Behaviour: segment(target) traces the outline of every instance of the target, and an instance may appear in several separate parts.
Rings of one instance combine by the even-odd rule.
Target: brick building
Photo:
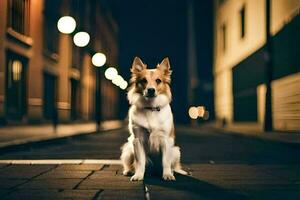
[[[116,118],[118,110],[118,89],[103,77],[105,67],[117,64],[118,51],[117,38],[117,25],[108,7],[95,0],[86,1],[72,0],[1,0],[0,6],[0,123],[24,124],[29,123],[40,123],[53,120],[53,116],[57,116],[60,122],[68,122],[76,120],[93,120],[99,114],[103,120]],[[76,31],[84,30],[90,34],[91,38],[89,45],[83,48],[76,47],[73,42],[72,35],[62,34],[57,30],[57,20],[63,15],[71,15],[77,22]],[[107,58],[106,66],[96,69],[91,62],[91,58],[94,52],[103,52]],[[102,94],[97,99],[97,92]],[[97,80],[99,85],[97,90],[97,86]]]

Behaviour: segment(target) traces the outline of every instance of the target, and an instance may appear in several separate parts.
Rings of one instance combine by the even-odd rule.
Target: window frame
[[[239,36],[240,34],[240,39],[244,39],[246,36],[246,7],[244,4],[239,11],[239,22],[240,32]]]
[[[227,28],[228,30],[226,22],[223,22],[221,25],[220,29],[221,31],[220,30],[221,34],[221,50],[224,54],[226,52],[228,47],[227,46]]]
[[[12,30],[17,33],[21,35],[29,37],[30,35],[30,22],[31,0],[8,0],[7,3],[8,8],[7,19],[7,28]],[[18,12],[21,10],[21,13]],[[18,8],[16,7],[21,6]]]
[[[56,24],[58,20],[60,15],[60,10],[59,12],[60,5],[57,5],[57,8],[53,9],[47,9],[47,1],[51,2],[53,0],[45,0],[44,3],[43,16],[44,20],[43,27],[43,54],[55,61],[58,61],[59,57],[59,42],[60,34],[56,28]],[[58,1],[54,1],[54,3],[58,4],[60,2]],[[50,31],[51,33],[48,32]]]

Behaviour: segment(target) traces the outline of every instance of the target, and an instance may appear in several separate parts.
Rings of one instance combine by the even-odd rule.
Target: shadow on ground
[[[248,199],[246,196],[236,191],[229,190],[222,188],[201,180],[195,178],[190,175],[186,176],[179,174],[175,174],[176,178],[176,181],[165,181],[157,176],[147,176],[144,182],[146,186],[150,191],[149,191],[151,195],[150,199],[180,199],[179,197],[185,198],[188,194],[189,199],[197,199],[201,198],[208,199],[228,199],[232,200],[237,199]],[[158,195],[153,197],[153,194]]]

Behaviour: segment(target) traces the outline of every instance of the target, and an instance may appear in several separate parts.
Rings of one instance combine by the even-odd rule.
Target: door
[[[47,120],[53,120],[53,117],[55,117],[57,106],[56,107],[57,97],[57,91],[56,76],[52,75],[48,73],[44,73],[44,98],[43,102],[44,118]]]
[[[6,66],[6,91],[5,106],[6,116],[7,120],[16,121],[22,121],[25,116],[27,112],[27,67],[28,61],[26,58],[12,52],[8,51],[7,53]]]

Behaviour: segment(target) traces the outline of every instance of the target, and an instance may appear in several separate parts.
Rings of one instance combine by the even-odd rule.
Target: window
[[[45,2],[44,15],[44,49],[46,53],[55,58],[57,57],[59,40],[59,33],[56,25],[59,18],[59,10],[60,4],[59,0],[46,0]]]
[[[222,51],[225,52],[227,47],[227,40],[226,42],[227,34],[226,36],[227,29],[226,24],[223,24],[221,27],[221,33],[222,47]]]
[[[8,27],[12,28],[15,31],[21,34],[28,36],[29,34],[30,11],[30,0],[9,0],[8,3]]]
[[[52,119],[53,121],[56,120],[57,110],[57,77],[51,74],[45,72],[44,75],[44,90],[43,104],[44,118],[49,120]]]
[[[243,38],[245,37],[245,7],[244,5],[240,11],[240,37]]]

